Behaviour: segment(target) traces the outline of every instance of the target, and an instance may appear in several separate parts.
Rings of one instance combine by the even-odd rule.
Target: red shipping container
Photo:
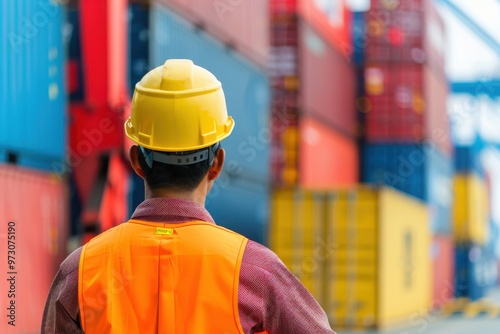
[[[0,188],[2,192],[0,199],[0,250],[3,260],[1,265],[2,277],[0,281],[2,320],[0,324],[0,333],[39,333],[44,306],[51,283],[60,264],[66,255],[67,237],[69,225],[68,218],[68,192],[66,182],[60,179],[54,174],[44,173],[7,165],[0,165]],[[7,323],[14,319],[5,316],[14,313],[8,309],[15,302],[15,327]],[[10,282],[7,278],[14,278]]]
[[[421,65],[403,65],[395,64],[391,65],[372,66],[365,68],[365,91],[369,102],[365,110],[366,114],[366,137],[371,142],[418,142],[423,140],[426,136],[424,123],[423,82],[423,73]]]
[[[455,282],[454,247],[452,237],[448,236],[434,236],[432,245],[433,275],[433,305],[434,309],[439,309],[452,299],[454,295],[455,286],[454,283]]]
[[[350,58],[352,50],[351,19],[351,14],[346,5],[346,0],[319,1],[315,0],[299,0],[298,9],[299,16],[316,30],[330,45],[335,46],[338,50],[346,59]]]
[[[127,0],[86,0],[80,1],[81,15],[81,28],[84,75],[84,82],[86,100],[89,104],[99,106],[103,105],[120,106],[127,98],[127,90],[126,86],[127,80],[127,19]]]
[[[426,63],[431,65],[435,70],[444,71],[444,23],[432,2],[428,0],[404,1],[390,1],[372,0],[371,7],[366,16],[366,31],[367,35],[366,50],[366,61],[371,62],[395,62]]]
[[[307,188],[319,188],[353,186],[358,183],[358,174],[359,159],[357,146],[355,141],[344,136],[328,127],[322,122],[311,117],[305,116],[300,123],[299,170],[299,182],[302,187]]]
[[[365,115],[365,134],[369,142],[389,142],[404,143],[421,142],[425,140],[429,140],[439,146],[443,152],[449,153],[451,149],[450,138],[446,106],[447,96],[447,90],[446,83],[438,78],[425,66],[418,64],[388,64],[365,67],[365,91],[368,103],[363,111]]]
[[[354,136],[356,131],[355,97],[356,91],[356,78],[354,70],[345,57],[318,35],[307,23],[300,22],[301,45],[299,58],[300,64],[300,97],[302,113],[312,115],[339,131],[349,136]]]
[[[217,0],[213,1],[201,0],[194,0],[190,1],[180,0],[155,0],[154,2],[162,4],[174,9],[190,21],[206,30],[224,44],[230,45],[258,64],[263,67],[267,67],[268,53],[269,55],[270,7],[269,2],[265,0],[254,0],[250,1],[236,0]]]

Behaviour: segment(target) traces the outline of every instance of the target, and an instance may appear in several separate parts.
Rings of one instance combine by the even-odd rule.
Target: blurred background
[[[124,137],[123,124],[130,112],[130,101],[136,84],[149,69],[162,65],[167,58],[188,58],[211,71],[222,82],[230,115],[237,121],[233,135],[222,143],[227,153],[227,164],[207,199],[206,207],[217,222],[271,248],[319,301],[337,332],[438,333],[499,333],[500,315],[499,271],[500,262],[500,180],[500,0],[80,0],[0,0],[0,253],[7,254],[8,222],[16,223],[17,327],[0,322],[0,333],[38,333],[46,295],[59,265],[67,254],[103,231],[127,220],[144,197],[144,182],[131,171],[127,155],[131,143]],[[1,260],[0,309],[7,309],[7,261]]]

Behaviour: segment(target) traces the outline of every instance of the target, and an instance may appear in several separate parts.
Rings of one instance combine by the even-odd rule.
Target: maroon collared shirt
[[[254,329],[265,329],[271,334],[335,334],[331,328],[324,312],[317,302],[274,253],[267,248],[253,241],[249,241],[243,255],[240,274],[238,293],[238,306],[240,319],[244,332],[250,334],[254,333]],[[78,270],[81,247],[69,255],[61,265],[51,287],[44,310],[41,333],[54,333],[83,334],[80,324],[78,297]],[[193,202],[178,199],[156,198],[146,199],[135,211],[131,219],[156,222],[180,223],[197,220],[215,223],[209,213],[204,208]]]

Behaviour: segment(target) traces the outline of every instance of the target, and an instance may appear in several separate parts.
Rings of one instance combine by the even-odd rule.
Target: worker
[[[68,256],[61,265],[50,290],[43,315],[41,333],[187,333],[200,334],[267,333],[271,334],[334,333],[322,308],[272,251],[234,232],[217,225],[204,207],[206,196],[221,172],[225,159],[225,152],[220,142],[231,134],[235,122],[227,113],[224,94],[220,83],[212,73],[188,60],[171,59],[146,74],[136,86],[132,103],[131,116],[125,123],[126,134],[134,143],[129,152],[131,166],[138,175],[145,180],[146,198],[136,209],[129,221],[105,231]]]

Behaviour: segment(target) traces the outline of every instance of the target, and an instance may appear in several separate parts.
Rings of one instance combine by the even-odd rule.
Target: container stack
[[[427,203],[429,211],[429,225],[434,238],[431,254],[434,262],[434,304],[437,308],[452,297],[453,278],[451,224],[450,216],[452,200],[453,151],[449,131],[446,104],[449,89],[444,70],[444,59],[443,48],[445,35],[443,22],[430,0],[391,1],[371,0],[371,7],[366,13],[356,13],[354,36],[355,50],[353,57],[359,68],[360,87],[357,106],[360,123],[361,179],[365,183],[391,186]]]
[[[0,308],[4,311],[0,327],[0,333],[26,333],[39,331],[46,295],[59,264],[66,255],[68,212],[67,197],[67,181],[64,173],[60,173],[61,167],[66,165],[66,132],[65,61],[66,55],[63,46],[63,28],[64,8],[57,3],[49,0],[34,1],[21,0],[2,2],[0,9],[0,34],[2,38],[0,44],[0,218],[2,229],[0,236],[0,250],[3,259],[2,268],[4,275],[0,281]]]
[[[344,1],[335,1],[327,4],[313,1],[277,1],[271,1],[271,71],[273,89],[272,116],[272,152],[271,165],[273,185],[277,187],[296,186],[310,188],[354,185],[358,179],[358,155],[355,138],[356,129],[354,108],[355,88],[355,73],[349,59],[350,43],[350,17]]]
[[[456,147],[455,164],[456,172],[453,182],[454,189],[453,212],[453,235],[455,242],[456,276],[456,285],[455,296],[476,300],[485,296],[485,288],[489,285],[491,280],[488,267],[491,262],[489,258],[489,252],[486,246],[489,239],[488,193],[487,185],[479,158],[480,150],[480,144],[464,147]]]

